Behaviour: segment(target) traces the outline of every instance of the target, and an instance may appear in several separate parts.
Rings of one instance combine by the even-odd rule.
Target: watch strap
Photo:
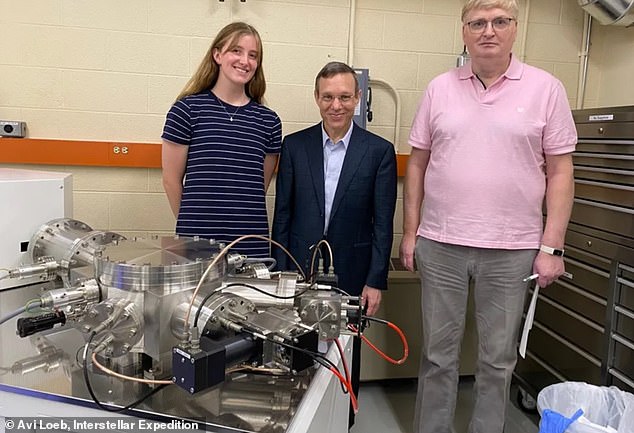
[[[563,257],[564,255],[564,250],[551,247],[545,245],[541,245],[539,249],[543,252],[551,255]]]

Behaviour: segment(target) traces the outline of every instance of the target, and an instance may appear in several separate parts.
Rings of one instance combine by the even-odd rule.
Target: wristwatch
[[[551,255],[563,257],[564,255],[564,250],[551,247],[545,245],[541,245],[540,247],[540,251]]]

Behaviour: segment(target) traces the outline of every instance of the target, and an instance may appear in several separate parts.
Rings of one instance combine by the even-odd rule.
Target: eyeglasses
[[[345,94],[336,96],[336,95],[325,94],[319,96],[319,99],[325,103],[329,104],[334,102],[335,98],[339,100],[341,104],[345,104],[349,103],[354,100],[354,95]]]
[[[482,19],[467,22],[465,25],[467,26],[471,33],[478,34],[484,32],[490,22],[492,24],[492,28],[496,31],[504,31],[508,29],[512,21],[516,21],[516,18],[506,17],[497,17],[490,21]]]

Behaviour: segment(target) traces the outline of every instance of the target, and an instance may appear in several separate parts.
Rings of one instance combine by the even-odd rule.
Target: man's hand
[[[365,285],[362,292],[362,300],[363,306],[367,308],[365,314],[369,316],[373,316],[377,312],[380,305],[382,295],[381,290]]]
[[[408,270],[414,273],[415,269],[415,257],[416,235],[415,234],[411,235],[403,235],[403,237],[400,244],[399,253],[400,260],[403,266]]]
[[[543,252],[539,252],[534,260],[533,269],[533,273],[539,274],[538,281],[539,287],[546,287],[560,277],[565,272],[563,257],[550,255]]]

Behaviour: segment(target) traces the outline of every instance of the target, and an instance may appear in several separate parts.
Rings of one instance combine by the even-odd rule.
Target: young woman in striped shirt
[[[261,38],[255,28],[245,23],[237,22],[228,25],[219,32],[195,73],[168,112],[162,136],[162,152],[163,184],[172,210],[177,219],[176,233],[185,236],[199,236],[227,243],[245,234],[269,235],[265,195],[276,165],[281,146],[281,121],[276,113],[263,105],[263,96],[266,88],[262,64],[263,55]],[[237,244],[234,250],[252,257],[270,257],[269,246],[265,240],[248,239]]]

